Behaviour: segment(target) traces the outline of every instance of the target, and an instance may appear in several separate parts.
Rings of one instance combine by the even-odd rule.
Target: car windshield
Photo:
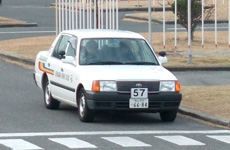
[[[80,62],[79,60],[80,65],[133,65],[159,65],[159,64],[154,54],[148,45],[145,40],[141,39],[113,38],[94,38],[92,39],[84,39],[81,41],[80,50]]]

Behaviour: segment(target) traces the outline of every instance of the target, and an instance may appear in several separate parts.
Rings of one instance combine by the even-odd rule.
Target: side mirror
[[[66,58],[62,59],[62,62],[65,63],[71,64],[75,66],[76,66],[75,60],[74,57],[70,56],[66,56]]]
[[[159,51],[159,55],[163,57],[166,56],[166,52],[165,51],[161,51],[160,53]]]
[[[167,57],[166,56],[166,52],[165,51],[161,51],[160,53],[159,51],[159,55],[158,60],[159,60],[161,64],[167,63],[168,61]]]
[[[65,51],[63,50],[59,51],[58,54],[62,57],[60,58],[65,58],[64,54],[65,56]]]

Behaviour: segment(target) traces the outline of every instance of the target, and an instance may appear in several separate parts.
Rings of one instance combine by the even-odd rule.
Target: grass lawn
[[[13,24],[26,23],[26,22],[19,20],[13,19],[2,17],[0,17],[0,25],[9,24]]]

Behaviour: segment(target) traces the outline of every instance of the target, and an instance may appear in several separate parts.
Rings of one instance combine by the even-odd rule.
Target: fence
[[[118,30],[119,21],[118,18],[118,0],[66,0],[56,0],[56,30],[57,34],[64,30],[75,29],[109,29]]]
[[[212,54],[228,54],[230,53],[229,51],[225,51],[205,52],[204,51],[199,53],[195,52],[192,52],[191,35],[191,25],[192,27],[191,16],[192,12],[191,11],[191,4],[192,0],[187,0],[187,5],[188,11],[187,9],[188,14],[187,19],[188,17],[187,23],[188,21],[188,29],[187,33],[188,33],[187,37],[188,41],[188,52],[181,52],[183,53],[177,52],[171,52],[174,53],[181,54],[185,54],[189,56],[188,58],[188,62],[191,63],[192,61],[192,55],[197,54],[201,55]],[[212,5],[214,8],[214,30],[215,36],[214,34],[215,41],[214,39],[215,48],[219,47],[218,46],[218,21],[217,23],[218,17],[218,3],[220,6],[220,0],[212,0]],[[201,35],[201,47],[204,48],[205,46],[205,33],[204,35],[205,29],[205,23],[204,10],[205,4],[209,0],[201,0]],[[166,20],[165,12],[166,4],[169,0],[161,0],[161,6],[163,7],[162,16],[162,33],[163,37],[162,41],[163,47],[165,50],[166,46]],[[226,5],[224,0],[222,5],[226,8],[228,8],[228,12],[225,14],[228,15],[228,47],[226,43],[226,49],[230,48],[230,0],[228,0],[228,6]],[[178,31],[177,22],[177,15],[175,15],[174,18],[174,26],[175,24],[174,31],[174,43],[175,51],[178,47],[178,36],[177,29]],[[177,14],[177,2],[180,0],[171,0],[176,3],[175,4],[175,14]],[[153,0],[153,8],[156,8],[156,3],[159,3],[159,0]],[[152,33],[150,31],[149,36],[150,41],[152,41],[151,36]],[[151,21],[149,21],[149,30],[151,27]],[[150,14],[148,20],[152,20],[151,16]],[[152,5],[150,1],[149,0],[148,6]],[[149,8],[149,13],[156,13],[151,11]],[[224,41],[220,41],[221,44]],[[207,43],[209,42],[208,40]]]
[[[119,4],[120,0],[56,0],[56,26],[57,34],[64,30],[75,29],[106,29],[119,30]],[[162,41],[163,45],[163,48],[166,48],[166,41],[167,37],[166,32],[166,19],[165,14],[166,2],[175,1],[175,14],[178,12],[177,8],[177,4],[178,0],[146,0],[148,8],[149,36],[149,42],[152,43],[152,30],[151,32],[152,21],[151,14],[156,12],[153,11],[156,7],[157,2],[158,4],[160,1],[163,9],[162,14],[162,33],[163,37]],[[191,0],[187,0],[188,2],[188,42],[188,53],[187,53],[189,57],[188,62],[192,62],[192,57],[191,34]],[[201,43],[201,47],[205,48],[205,36],[204,31],[205,33],[204,11],[204,7],[208,0],[201,0],[202,7],[201,28],[201,36],[202,38]],[[214,17],[214,26],[215,38],[214,43],[216,48],[218,45],[217,31],[218,7],[218,0],[211,0],[215,10]],[[174,18],[174,46],[176,50],[178,47],[178,35],[177,16],[175,15]],[[225,5],[225,0],[223,0],[223,4],[228,8],[228,46],[230,49],[230,0],[228,0],[228,7],[226,3]],[[136,0],[136,7],[140,7],[140,0]],[[126,0],[129,2],[131,0]]]

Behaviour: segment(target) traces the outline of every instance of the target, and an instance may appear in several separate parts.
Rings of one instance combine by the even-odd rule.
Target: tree
[[[191,0],[191,38],[193,41],[194,35],[194,33],[195,29],[200,22],[201,21],[202,13],[202,5],[200,0]],[[176,14],[178,18],[178,23],[179,23],[187,29],[188,32],[188,5],[187,0],[178,0],[177,5],[177,14]],[[172,10],[175,15],[175,2],[173,2],[171,6],[172,6]]]
[[[0,6],[2,2],[2,1],[3,0],[0,0]]]

